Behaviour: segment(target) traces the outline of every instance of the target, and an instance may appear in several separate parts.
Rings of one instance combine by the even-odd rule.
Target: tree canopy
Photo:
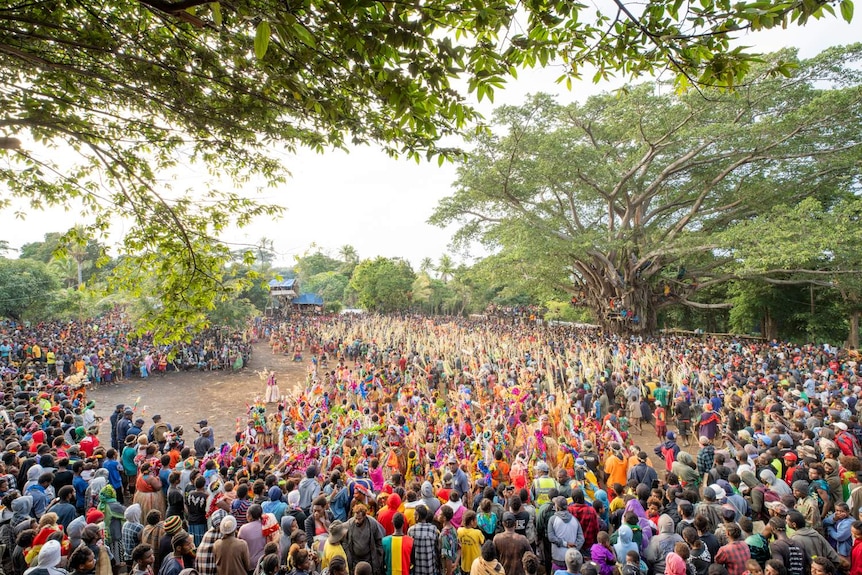
[[[348,286],[357,293],[358,303],[364,308],[372,311],[385,312],[390,312],[406,308],[412,299],[411,288],[416,277],[409,263],[402,259],[378,257],[373,260],[368,259],[360,262],[354,270]]]
[[[656,327],[656,312],[665,306],[726,307],[729,303],[700,301],[700,295],[718,285],[736,279],[760,276],[778,281],[791,272],[813,281],[820,268],[786,265],[788,258],[770,267],[741,258],[728,234],[739,232],[756,244],[760,228],[745,225],[759,214],[812,197],[828,206],[852,194],[862,172],[862,78],[859,67],[862,45],[828,50],[813,59],[794,62],[794,73],[788,78],[768,77],[767,70],[777,61],[795,61],[791,52],[772,56],[759,68],[760,79],[734,93],[678,94],[662,83],[631,86],[618,93],[591,97],[586,103],[561,106],[542,94],[520,107],[501,107],[495,114],[496,126],[473,139],[473,150],[460,167],[456,193],[441,202],[431,220],[437,224],[462,223],[457,240],[479,240],[517,256],[536,280],[569,291],[577,304],[588,306],[600,323],[616,331],[652,332]],[[782,241],[774,250],[794,249]],[[829,230],[833,242],[841,241],[835,230]]]
[[[519,67],[564,62],[563,80],[578,79],[588,65],[596,68],[595,80],[617,73],[634,77],[669,67],[685,85],[740,85],[756,56],[729,44],[740,32],[797,23],[839,11],[844,19],[852,18],[853,0],[790,0],[784,2],[701,0],[684,5],[682,0],[657,0],[646,9],[617,0],[607,12],[565,0],[485,0],[394,2],[305,0],[288,4],[271,0],[210,1],[206,0],[18,0],[0,8],[0,152],[8,161],[0,166],[0,177],[12,195],[29,199],[33,207],[80,204],[94,222],[87,234],[104,233],[118,218],[128,223],[122,249],[128,256],[114,273],[113,287],[135,292],[145,276],[154,276],[162,304],[149,323],[167,319],[177,325],[196,321],[199,309],[211,309],[218,297],[233,297],[220,271],[231,251],[216,240],[225,228],[280,213],[279,206],[258,203],[230,190],[233,185],[278,185],[286,175],[272,146],[324,148],[376,142],[393,155],[453,157],[458,152],[440,144],[442,137],[461,132],[479,118],[455,87],[462,78],[479,99],[490,98]],[[206,203],[166,184],[172,171],[192,163],[207,165],[214,179],[196,184]],[[786,64],[776,62],[772,72],[789,73]]]
[[[44,263],[30,260],[12,260],[0,257],[0,316],[20,320],[30,314],[48,306],[52,299],[54,290],[58,288],[58,282]]]

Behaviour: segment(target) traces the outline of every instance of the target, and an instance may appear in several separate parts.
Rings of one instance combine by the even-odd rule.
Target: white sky
[[[417,269],[421,258],[430,257],[436,262],[446,251],[452,230],[442,230],[426,223],[438,200],[450,193],[455,177],[455,166],[450,164],[439,167],[435,161],[419,164],[405,159],[393,160],[378,148],[362,147],[347,153],[336,151],[319,154],[304,150],[294,155],[285,155],[287,168],[293,173],[291,179],[278,190],[266,190],[257,200],[283,205],[287,210],[277,222],[260,219],[247,228],[226,233],[224,241],[254,243],[263,236],[273,240],[277,254],[276,265],[289,265],[313,243],[335,256],[340,246],[351,243],[362,258],[381,256],[408,258]],[[760,52],[770,52],[788,46],[798,47],[802,57],[810,57],[828,47],[862,40],[862,18],[858,17],[850,25],[835,17],[812,22],[805,27],[756,33],[740,40]],[[60,209],[34,212],[23,202],[16,202],[2,213],[3,225],[0,229],[0,240],[6,240],[14,250],[27,242],[40,241],[45,232],[64,231],[76,223],[73,215]],[[560,75],[559,70],[525,70],[503,90],[496,93],[495,104],[521,104],[528,93],[545,92],[557,94],[560,102],[582,101],[590,95],[618,87],[619,83],[592,84],[588,79],[573,86],[571,93],[553,81]],[[175,180],[175,189],[191,187],[199,174],[191,173]],[[29,212],[29,217],[23,221],[13,216],[16,207]],[[491,106],[486,100],[478,107],[486,116],[490,116]],[[119,223],[115,233],[121,237],[123,225]],[[252,189],[241,191],[252,195]]]

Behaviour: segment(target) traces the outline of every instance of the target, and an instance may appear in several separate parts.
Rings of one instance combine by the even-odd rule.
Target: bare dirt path
[[[264,394],[266,381],[261,380],[256,371],[274,370],[282,393],[303,382],[309,362],[309,356],[305,353],[305,361],[293,363],[288,356],[274,355],[265,341],[255,345],[248,367],[236,373],[228,371],[210,371],[170,372],[162,376],[155,375],[145,380],[136,377],[117,384],[101,387],[88,392],[87,397],[96,401],[96,412],[107,420],[117,404],[133,405],[140,396],[136,413],[145,419],[145,432],[152,424],[152,416],[158,414],[172,426],[183,425],[186,442],[191,443],[197,436],[192,426],[204,418],[214,429],[216,442],[233,441],[238,417],[244,429],[247,407]],[[104,445],[110,445],[110,425],[104,424],[99,437]]]

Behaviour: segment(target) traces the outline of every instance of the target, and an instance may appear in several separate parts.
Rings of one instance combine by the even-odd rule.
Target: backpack
[[[862,451],[858,442],[855,437],[846,431],[841,431],[835,436],[835,441],[844,456],[853,457],[858,457],[862,456]]]
[[[486,540],[492,539],[496,531],[497,523],[497,516],[493,511],[488,513],[479,513],[477,519],[478,526],[485,536]]]
[[[670,472],[672,467],[672,465],[675,461],[675,450],[673,449],[674,445],[668,446],[667,442],[661,448],[662,455],[664,459],[666,466],[667,471]]]
[[[155,442],[160,443],[165,443],[165,434],[170,431],[166,423],[160,422],[154,426],[153,434]]]

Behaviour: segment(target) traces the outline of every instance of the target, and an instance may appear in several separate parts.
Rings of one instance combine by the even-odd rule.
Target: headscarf
[[[610,518],[610,503],[607,494],[605,490],[600,489],[595,491],[595,499],[599,501],[603,504],[603,511],[600,517],[604,521],[605,525],[609,524]]]
[[[124,521],[124,515],[116,512],[112,504],[117,503],[115,489],[110,485],[106,485],[99,493],[99,502],[97,509],[103,513],[105,518],[105,543],[111,543],[111,531],[110,526],[113,519],[117,519],[121,522]]]
[[[652,530],[653,524],[648,518],[642,505],[638,499],[631,499],[626,503],[625,508],[626,512],[630,511],[636,514],[638,518],[638,524],[642,532],[642,540],[641,545],[644,550],[646,549],[653,534]]]
[[[686,561],[682,559],[682,557],[674,552],[670,552],[665,559],[665,570],[664,575],[686,575],[687,571]]]
[[[132,524],[140,524],[140,521],[142,513],[142,509],[140,505],[136,503],[131,505],[125,510],[124,515],[125,521]]]

